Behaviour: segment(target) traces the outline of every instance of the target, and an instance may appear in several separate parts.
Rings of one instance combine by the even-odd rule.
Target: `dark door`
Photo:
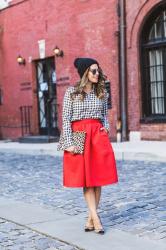
[[[54,58],[46,58],[48,59],[43,59],[36,62],[37,82],[38,93],[38,97],[39,129],[39,133],[42,135],[59,135],[59,132],[57,124],[57,108],[56,87],[56,78],[55,65]]]

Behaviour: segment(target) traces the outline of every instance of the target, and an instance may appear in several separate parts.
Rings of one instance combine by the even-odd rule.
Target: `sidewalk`
[[[156,161],[166,162],[166,141],[163,142],[159,141],[139,141],[137,142],[130,142],[112,143],[113,148],[115,153],[116,159],[123,160],[133,160]],[[62,151],[58,151],[56,150],[57,146],[57,143],[35,144],[27,144],[15,142],[1,141],[0,142],[0,148],[1,152],[5,151],[13,152],[17,152],[25,154],[34,154],[34,152],[37,154],[47,154],[55,156],[62,156],[63,152]]]

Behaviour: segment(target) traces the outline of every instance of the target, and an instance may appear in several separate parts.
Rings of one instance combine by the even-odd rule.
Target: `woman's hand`
[[[101,127],[100,130],[104,130],[107,134],[109,134],[109,130],[107,128],[103,127]]]
[[[75,154],[77,149],[77,147],[75,146],[71,146],[67,148],[64,150],[71,152],[73,154]]]

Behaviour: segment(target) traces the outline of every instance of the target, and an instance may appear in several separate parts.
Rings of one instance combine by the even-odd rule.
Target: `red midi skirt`
[[[68,151],[64,151],[63,160],[63,185],[66,187],[90,187],[101,186],[111,184],[118,182],[118,177],[117,172],[116,163],[113,150],[110,142],[108,134],[103,130],[99,130],[103,125],[99,119],[85,119],[81,120],[72,122],[71,126],[73,131],[82,131],[82,130],[86,131],[86,136],[84,152],[83,154],[73,154]]]

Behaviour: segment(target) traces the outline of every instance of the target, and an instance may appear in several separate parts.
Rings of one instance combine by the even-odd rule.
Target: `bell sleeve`
[[[108,97],[109,95],[105,89],[105,93],[103,103],[102,118],[102,122],[104,127],[109,131],[110,130],[110,126],[108,120],[108,103],[107,105],[108,101]]]
[[[62,120],[63,135],[64,143],[64,148],[69,148],[67,147],[73,146],[72,137],[71,121],[72,113],[72,101],[70,97],[70,93],[72,92],[72,87],[69,87],[66,91],[64,96],[63,103]]]

